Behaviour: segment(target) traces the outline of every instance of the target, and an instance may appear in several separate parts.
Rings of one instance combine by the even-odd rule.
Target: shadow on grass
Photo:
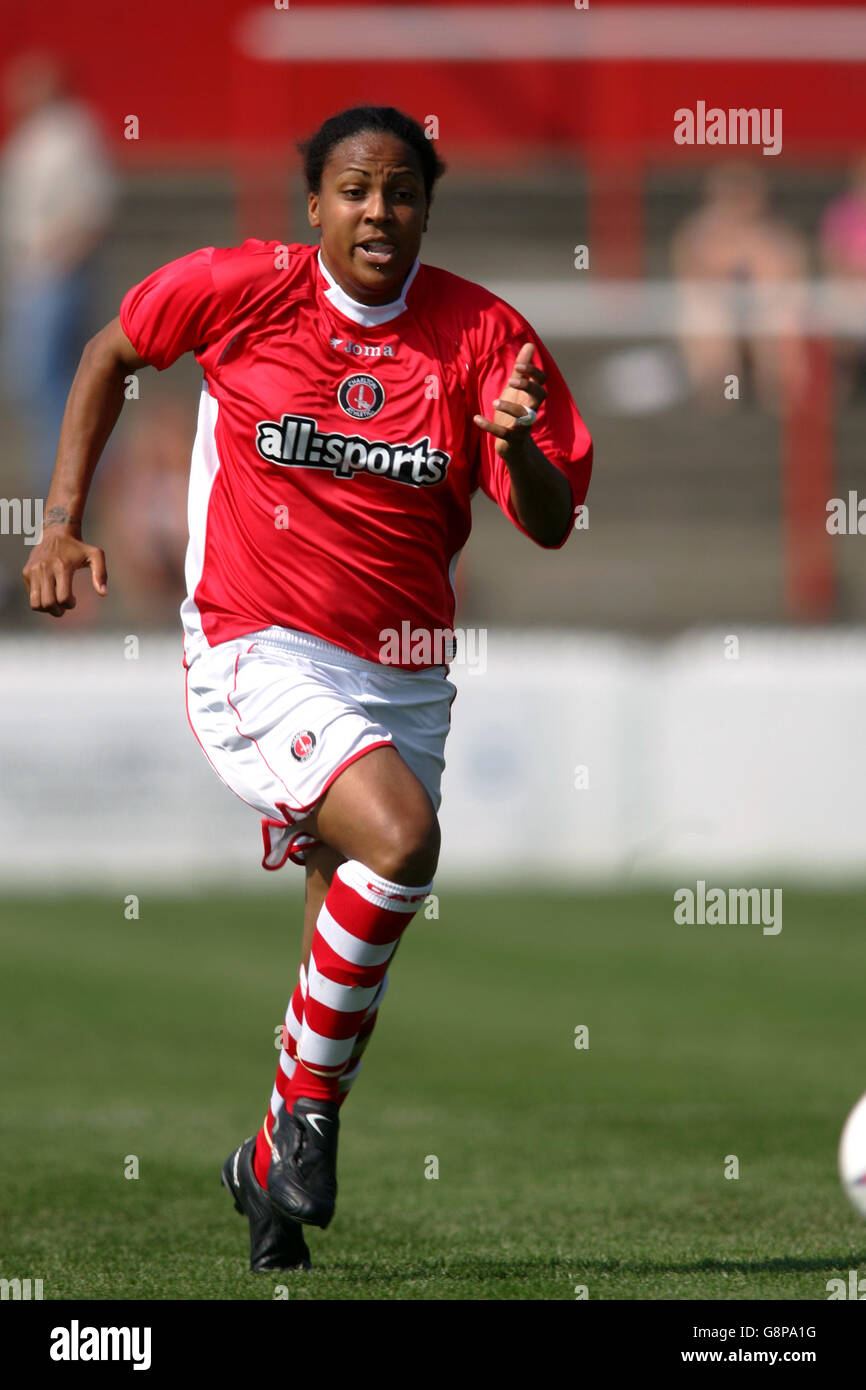
[[[339,1259],[315,1267],[329,1277],[363,1278],[383,1281],[437,1279],[465,1280],[470,1278],[514,1280],[568,1276],[578,1270],[581,1275],[618,1273],[631,1275],[739,1273],[750,1274],[785,1274],[835,1272],[848,1269],[861,1258],[866,1260],[866,1247],[858,1257],[849,1251],[833,1257],[781,1257],[762,1259],[731,1259],[704,1257],[692,1260],[613,1259],[549,1258],[488,1259],[478,1256],[438,1258],[417,1262],[384,1259],[380,1262],[367,1260]]]

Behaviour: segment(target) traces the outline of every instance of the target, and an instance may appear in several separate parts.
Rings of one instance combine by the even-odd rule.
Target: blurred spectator
[[[50,482],[65,403],[82,347],[98,326],[91,317],[99,249],[110,218],[114,199],[114,182],[98,127],[86,107],[70,94],[60,61],[47,54],[29,53],[11,62],[3,77],[3,95],[12,127],[0,160],[0,251],[3,292],[3,385],[12,403],[19,408],[30,436],[32,486],[36,496],[45,496]]]
[[[188,401],[170,398],[148,401],[147,410],[138,414],[133,403],[126,406],[127,418],[133,417],[128,434],[111,448],[107,471],[98,479],[98,523],[89,539],[105,551],[113,613],[119,605],[123,621],[147,627],[174,626],[177,622],[179,606],[185,595],[184,569],[187,534],[187,495],[191,452],[196,422]]]
[[[853,282],[861,292],[866,286],[866,155],[855,166],[852,172],[850,190],[830,203],[823,216],[819,231],[819,247],[823,271],[833,280]],[[860,337],[840,338],[835,344],[835,353],[844,393],[866,393],[866,320]],[[845,293],[843,285],[841,291],[844,299]]]
[[[679,287],[680,346],[691,385],[709,408],[724,409],[724,379],[733,373],[739,380],[739,399],[751,399],[774,411],[795,398],[805,383],[806,357],[803,337],[802,292],[808,266],[807,248],[801,236],[769,213],[764,177],[754,165],[726,164],[713,169],[706,180],[704,205],[681,224],[672,241],[672,265]],[[769,332],[771,318],[777,331]]]

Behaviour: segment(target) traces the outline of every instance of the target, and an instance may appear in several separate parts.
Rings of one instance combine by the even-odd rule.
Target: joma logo
[[[360,344],[355,342],[334,337],[330,339],[330,347],[339,349],[350,355],[369,357],[396,357],[393,346],[388,344],[383,345],[377,344]]]

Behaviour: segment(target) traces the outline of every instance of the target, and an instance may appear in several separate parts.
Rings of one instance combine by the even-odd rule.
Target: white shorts
[[[190,662],[186,678],[187,714],[191,728],[214,769],[227,786],[262,816],[265,869],[279,869],[288,858],[303,865],[306,849],[317,843],[313,837],[291,828],[315,807],[335,778],[353,761],[375,748],[392,743],[427,791],[435,810],[439,810],[445,741],[450,728],[450,708],[457,691],[443,666],[406,671],[371,662],[314,636],[284,628],[274,627],[204,649]]]

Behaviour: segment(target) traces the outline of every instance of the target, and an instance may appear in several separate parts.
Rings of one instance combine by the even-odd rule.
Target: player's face
[[[418,252],[427,220],[427,205],[421,168],[415,152],[394,135],[363,131],[334,147],[323,169],[320,193],[308,195],[308,215],[311,227],[321,227],[321,254],[328,271],[347,294],[360,302],[373,305],[397,299]],[[372,241],[380,245],[363,246]]]

